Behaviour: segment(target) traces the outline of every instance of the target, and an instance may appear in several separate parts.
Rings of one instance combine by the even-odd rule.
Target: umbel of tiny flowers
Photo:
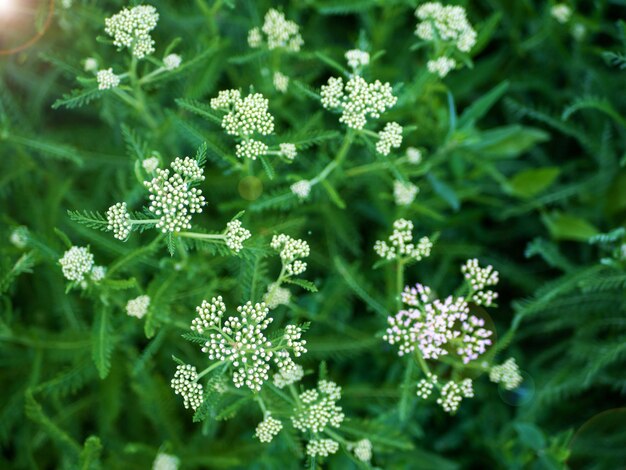
[[[273,361],[279,370],[285,372],[296,367],[291,356],[298,357],[306,352],[305,341],[301,340],[302,328],[289,324],[278,339],[271,341],[265,336],[265,331],[273,320],[268,316],[269,310],[265,304],[248,302],[244,305],[237,308],[238,317],[231,316],[222,322],[227,308],[220,297],[216,297],[209,302],[205,300],[196,310],[198,315],[192,322],[191,329],[207,338],[202,350],[213,361],[231,366],[233,370],[233,382],[237,389],[245,385],[254,392],[260,391],[265,381],[269,379],[270,362]]]
[[[119,76],[114,73],[112,67],[107,69],[103,69],[97,72],[96,78],[98,85],[98,90],[107,90],[118,87],[121,80],[120,76]]]
[[[519,368],[514,358],[508,358],[503,364],[494,366],[491,369],[489,373],[489,378],[492,382],[501,384],[507,390],[512,390],[518,387],[522,383],[523,379],[520,373]]]
[[[151,299],[148,295],[142,295],[134,299],[128,300],[126,307],[126,311],[129,316],[133,316],[140,319],[147,314],[150,305]]]
[[[480,267],[477,259],[470,259],[462,266],[461,270],[470,289],[470,295],[468,296],[476,305],[492,306],[494,301],[498,297],[497,293],[491,290],[484,290],[488,286],[495,286],[499,281],[499,273],[490,265],[485,268]]]
[[[404,182],[395,179],[393,189],[394,200],[397,206],[406,206],[411,204],[415,199],[419,191],[419,187],[408,181]]]
[[[308,180],[300,180],[290,186],[290,190],[301,200],[306,199],[309,197],[312,187],[312,183]]]
[[[9,237],[9,241],[18,249],[24,249],[28,244],[30,235],[27,226],[19,226],[14,229],[11,233]]]
[[[286,93],[288,89],[289,83],[289,77],[285,75],[278,71],[273,73],[273,84],[276,90],[281,93]]]
[[[271,414],[267,413],[263,420],[257,426],[255,432],[255,436],[263,443],[267,443],[271,442],[276,435],[282,430],[283,426],[280,420],[273,418]]]
[[[94,266],[94,256],[90,252],[88,247],[81,247],[73,246],[68,250],[67,250],[59,260],[64,277],[68,280],[79,283],[85,280],[86,275],[89,274]]]
[[[381,154],[386,156],[391,152],[391,148],[400,148],[402,141],[402,128],[397,122],[391,122],[386,124],[383,130],[378,133],[379,140],[376,144],[376,151]]]
[[[346,52],[345,57],[349,67],[356,73],[369,64],[370,60],[370,56],[368,52],[358,49],[354,49]]]
[[[286,305],[290,302],[291,296],[291,292],[286,288],[280,286],[275,283],[271,283],[268,287],[267,293],[264,295],[264,299],[269,309],[274,309],[281,305]]]
[[[355,443],[349,443],[347,446],[348,450],[353,452],[356,458],[361,461],[367,463],[371,461],[372,457],[372,442],[368,439],[362,439]]]
[[[413,147],[409,147],[406,151],[406,157],[408,162],[414,165],[418,165],[422,160],[422,152],[418,149]]]
[[[449,72],[455,68],[457,63],[455,59],[443,56],[438,58],[427,62],[427,68],[430,73],[438,75],[441,79],[447,76]]]
[[[255,27],[248,32],[248,43],[251,48],[259,48],[265,43],[270,50],[281,49],[293,52],[298,52],[304,43],[303,39],[299,33],[299,27],[295,22],[286,19],[284,13],[272,8],[265,13],[264,22],[262,28]]]
[[[381,114],[396,104],[397,99],[393,94],[390,83],[382,83],[377,80],[372,83],[368,83],[360,76],[354,75],[344,84],[342,77],[330,77],[326,85],[321,86],[321,103],[324,108],[342,112],[339,121],[350,128],[360,130],[366,125],[368,116],[377,120]]]
[[[171,71],[176,69],[181,66],[182,60],[182,59],[180,55],[172,53],[168,55],[163,58],[163,63],[166,70]]]
[[[178,365],[174,376],[171,381],[171,385],[176,395],[181,395],[183,399],[185,408],[187,409],[192,408],[195,412],[203,401],[204,391],[202,385],[198,383],[199,377],[195,367],[187,364],[182,365]]]
[[[285,234],[273,235],[270,246],[279,253],[283,266],[284,272],[289,276],[299,275],[305,272],[307,267],[307,263],[300,260],[309,256],[310,250],[308,243],[303,240],[293,238]]]
[[[440,396],[437,400],[437,403],[447,412],[452,414],[456,412],[463,398],[471,398],[474,396],[472,379],[467,378],[459,383],[452,381],[447,382],[442,388],[440,392]]]
[[[377,240],[374,246],[375,252],[382,258],[388,260],[399,260],[403,262],[412,260],[419,261],[424,258],[429,256],[432,248],[432,243],[428,237],[423,237],[418,241],[417,245],[413,243],[413,223],[405,219],[397,219],[393,225],[394,231],[387,241]]]
[[[293,384],[301,380],[304,375],[304,371],[301,365],[296,364],[294,367],[287,369],[279,370],[273,377],[273,384],[280,389]]]
[[[109,18],[105,19],[105,32],[113,38],[114,45],[120,49],[126,48],[130,49],[132,55],[138,59],[141,59],[154,52],[154,41],[149,34],[156,26],[160,15],[152,5],[140,5],[132,8],[124,8],[118,13]]]

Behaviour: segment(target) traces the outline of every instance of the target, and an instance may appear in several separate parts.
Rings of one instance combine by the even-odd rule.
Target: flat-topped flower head
[[[96,282],[100,282],[101,281],[105,278],[107,269],[103,266],[94,266],[91,271],[90,276],[92,281]]]
[[[491,306],[498,297],[497,293],[491,290],[485,290],[486,287],[498,285],[499,279],[499,273],[490,265],[485,268],[480,267],[477,259],[470,259],[462,266],[461,270],[473,294],[472,299],[477,305]]]
[[[507,390],[512,390],[520,386],[523,380],[518,366],[514,358],[508,358],[503,364],[494,366],[490,369],[489,376],[490,380],[495,383],[500,383]]]
[[[383,155],[388,155],[391,151],[392,148],[400,148],[402,141],[402,128],[397,122],[391,122],[386,124],[383,130],[378,133],[379,140],[376,144],[376,151]]]
[[[95,58],[91,57],[89,57],[85,59],[84,64],[84,69],[86,72],[90,72],[95,73],[98,69],[98,62]]]
[[[397,206],[405,206],[410,205],[414,201],[416,197],[419,192],[419,188],[411,182],[403,182],[399,180],[395,180],[393,190],[394,200]]]
[[[363,462],[367,463],[371,461],[372,457],[372,442],[368,439],[362,439],[357,442],[354,446],[351,446],[351,449],[357,459]]]
[[[455,59],[444,56],[438,58],[427,62],[427,68],[430,73],[437,75],[441,78],[447,77],[445,76],[456,67],[456,63]]]
[[[96,75],[96,79],[98,84],[98,90],[106,90],[110,89],[115,88],[120,85],[121,78],[114,73],[112,68],[109,68],[98,71]]]
[[[280,420],[274,418],[269,414],[267,414],[262,422],[258,424],[258,425],[255,431],[255,435],[259,440],[260,442],[267,443],[271,442],[276,435],[282,430],[283,426]]]
[[[300,180],[290,186],[291,192],[296,195],[300,199],[305,199],[309,197],[312,186],[311,182],[307,180]]]
[[[421,379],[417,384],[417,391],[416,393],[419,398],[425,399],[429,398],[433,391],[436,385],[438,380],[437,376],[433,374],[429,374],[427,378]]]
[[[129,316],[133,316],[140,319],[147,314],[150,304],[151,300],[148,295],[142,295],[134,299],[129,300],[126,306],[126,311]]]
[[[459,383],[452,381],[450,381],[443,386],[440,393],[440,398],[437,399],[437,403],[447,412],[451,414],[456,412],[463,398],[470,398],[474,396],[473,389],[472,380],[468,378]]]
[[[202,385],[198,381],[198,375],[195,367],[187,364],[188,365],[178,365],[174,377],[171,381],[171,386],[176,394],[182,396],[184,403],[184,407],[187,409],[191,408],[195,410],[202,405],[204,393]]]
[[[313,439],[308,442],[306,448],[306,452],[308,456],[315,457],[327,457],[332,454],[335,454],[339,449],[339,444],[335,441],[331,439],[323,438],[325,439]]]
[[[346,52],[345,57],[349,67],[355,71],[359,70],[363,67],[368,65],[370,61],[370,55],[368,52],[358,49],[354,49]]]
[[[289,289],[280,286],[275,283],[271,283],[268,287],[267,292],[264,297],[264,300],[270,309],[274,309],[281,305],[286,305],[290,302],[291,298],[291,293]]]
[[[292,384],[297,382],[301,380],[304,375],[304,371],[301,365],[296,364],[295,366],[288,369],[280,369],[278,373],[274,374],[273,378],[273,382],[275,386],[281,389]]]
[[[302,274],[306,269],[307,263],[300,260],[309,256],[310,250],[308,243],[306,241],[299,239],[295,239],[285,234],[280,234],[278,235],[274,235],[271,242],[271,246],[274,250],[278,251],[285,270],[290,275],[297,275]]]
[[[228,248],[236,253],[240,252],[243,248],[243,242],[251,237],[251,232],[243,227],[242,222],[238,218],[227,223],[226,231],[225,236],[225,242]]]
[[[91,272],[94,265],[94,256],[89,251],[88,247],[81,247],[73,246],[68,250],[67,250],[59,261],[65,278],[71,281],[80,282],[84,280],[86,275]]]
[[[24,249],[28,244],[30,236],[29,229],[25,226],[19,226],[14,229],[9,236],[9,240],[16,248],[20,249]]]
[[[216,98],[211,99],[210,105],[213,109],[226,112],[222,120],[222,126],[229,135],[250,136],[254,134],[268,135],[272,133],[274,129],[274,117],[268,112],[269,101],[259,93],[249,94],[243,99],[239,90],[221,90]]]
[[[413,147],[409,147],[406,151],[406,157],[408,162],[414,165],[418,165],[422,160],[422,152],[418,149]]]
[[[132,55],[139,59],[154,52],[154,42],[149,33],[156,27],[159,17],[156,8],[150,5],[141,5],[131,8],[125,8],[118,13],[109,18],[105,19],[105,32],[113,38],[114,45],[120,49],[127,48],[131,50]]]
[[[237,308],[238,316],[230,316],[224,320],[226,309],[221,297],[216,297],[209,302],[205,300],[196,310],[198,315],[192,322],[191,329],[208,338],[201,350],[213,361],[225,361],[233,367],[233,382],[237,389],[245,385],[253,391],[258,392],[269,377],[271,359],[282,373],[287,374],[290,369],[296,367],[290,355],[296,357],[306,351],[303,347],[304,343],[300,338],[301,330],[297,327],[287,327],[275,342],[270,341],[264,332],[273,320],[268,316],[269,310],[265,303],[255,303],[249,302]]]
[[[201,170],[198,166],[196,161],[188,158],[184,159],[177,158],[171,165],[174,174],[171,174],[169,169],[156,169],[156,176],[150,181],[143,181],[150,194],[150,203],[149,210],[159,219],[155,226],[164,233],[178,232],[182,230],[191,228],[191,219],[193,214],[201,213],[203,207],[206,203],[200,189],[190,186],[195,182],[205,179]]]
[[[382,83],[377,80],[372,83],[368,83],[361,77],[355,75],[349,79],[345,86],[341,77],[330,77],[326,85],[321,86],[321,102],[323,107],[327,109],[335,109],[342,112],[339,121],[354,129],[363,129],[369,117],[376,119],[384,112],[395,105],[397,99],[393,94],[390,83]]]
[[[286,93],[288,89],[290,78],[278,71],[273,74],[273,84],[276,90],[281,93]]]
[[[485,323],[483,319],[470,315],[469,306],[463,297],[447,297],[444,301],[437,299],[430,301],[431,289],[418,283],[414,288],[406,287],[402,295],[402,300],[409,308],[399,311],[396,315],[388,317],[389,326],[383,338],[391,344],[398,346],[400,356],[411,353],[417,349],[424,359],[437,359],[441,356],[446,355],[452,350],[467,364],[486,352],[488,346],[492,344],[491,337],[493,332],[485,328]]]
[[[476,42],[476,33],[469,22],[464,8],[459,6],[445,6],[437,2],[428,2],[419,6],[416,11],[416,15],[420,21],[417,26],[415,34],[422,39],[428,41],[433,41],[438,40],[452,45],[462,52],[468,52],[472,49]]]
[[[106,214],[108,225],[106,230],[113,231],[114,237],[120,240],[126,240],[128,237],[132,229],[131,217],[128,211],[126,203],[122,202],[123,203],[116,203],[108,209]]]
[[[171,71],[176,69],[179,68],[182,62],[182,58],[180,55],[176,54],[170,54],[166,56],[165,56],[163,60],[163,63],[166,70]]]
[[[432,248],[432,243],[428,237],[422,237],[417,244],[413,244],[413,223],[405,219],[399,219],[394,222],[392,235],[388,238],[388,242],[380,240],[376,241],[374,248],[375,252],[381,257],[387,260],[393,260],[398,258],[411,259],[417,261],[429,256]]]
[[[333,382],[325,380],[320,380],[316,389],[310,389],[300,394],[300,404],[296,409],[291,419],[294,427],[303,432],[321,433],[328,427],[339,428],[345,417],[341,407],[337,406],[336,403],[341,397],[341,388]]]
[[[279,152],[281,156],[282,156],[288,160],[293,161],[297,155],[297,150],[295,145],[290,143],[281,143],[279,146]]]
[[[241,159],[248,158],[246,159],[255,160],[259,157],[266,154],[269,148],[265,143],[257,140],[252,139],[248,139],[241,142],[237,144],[235,152],[237,157]]]
[[[251,29],[248,34],[248,43],[251,48],[259,48],[263,43],[263,33],[269,50],[280,48],[293,52],[298,52],[301,48],[304,42],[299,32],[299,27],[295,22],[286,19],[284,13],[272,8],[265,13],[264,23],[261,29],[257,28]]]

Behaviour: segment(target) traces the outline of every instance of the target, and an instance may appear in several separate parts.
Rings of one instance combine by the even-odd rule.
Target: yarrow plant
[[[401,295],[402,303],[407,306],[388,318],[388,326],[382,339],[397,347],[399,356],[407,356],[419,365],[425,377],[417,382],[417,397],[428,399],[436,388],[439,392],[438,404],[448,413],[455,413],[463,398],[474,397],[472,378],[450,380],[442,385],[438,376],[433,373],[427,361],[441,361],[445,357],[452,356],[452,362],[446,361],[456,371],[463,371],[485,354],[492,343],[493,332],[487,327],[485,320],[471,312],[470,305],[493,306],[498,294],[486,288],[498,284],[498,274],[492,266],[480,267],[476,258],[466,262],[461,269],[465,279],[464,294],[443,299],[434,298],[431,288],[419,283],[412,287],[406,285]],[[425,251],[421,251],[413,245],[412,222],[401,219],[394,223],[394,232],[389,239],[390,244],[384,241],[376,242],[375,250],[383,259],[392,260],[399,258],[419,260],[430,253],[431,242],[424,240]],[[504,365],[491,368],[491,381],[504,382],[513,389],[520,384],[513,371],[514,365],[508,362]],[[397,269],[399,286],[403,278],[403,266],[399,264]],[[489,369],[488,364],[479,364],[478,369]]]
[[[279,49],[283,49],[292,52],[299,52],[304,43],[299,31],[299,27],[295,22],[286,19],[284,13],[272,8],[265,14],[263,26],[260,28],[256,27],[250,30],[248,34],[248,45],[253,48],[258,48],[264,45],[270,50]]]

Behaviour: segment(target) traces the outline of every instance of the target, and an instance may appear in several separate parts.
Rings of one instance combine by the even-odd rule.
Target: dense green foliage
[[[152,34],[157,52],[139,61],[113,45],[103,21],[128,5],[120,1],[73,0],[54,4],[55,12],[41,39],[23,50],[0,56],[0,285],[0,467],[5,468],[150,468],[159,451],[179,457],[181,468],[333,468],[438,469],[471,468],[621,468],[625,463],[626,421],[626,98],[622,90],[626,72],[626,4],[620,0],[569,3],[573,14],[563,23],[551,14],[551,1],[481,0],[461,2],[478,36],[470,52],[455,51],[458,68],[442,79],[426,69],[435,52],[415,35],[417,0],[309,0],[276,2],[245,0],[150,0],[161,16]],[[302,325],[308,351],[296,360],[306,372],[297,391],[313,388],[324,377],[340,385],[346,440],[370,439],[374,450],[370,464],[357,459],[346,446],[326,459],[306,456],[306,439],[292,426],[279,389],[268,385],[260,396],[245,388],[235,388],[224,366],[206,375],[204,402],[194,414],[169,387],[179,360],[201,370],[212,364],[198,346],[206,340],[188,328],[202,300],[222,295],[230,313],[247,301],[258,302],[285,270],[269,243],[278,232],[309,242],[308,271],[281,284],[291,291],[291,301],[270,311],[273,332],[287,324]],[[472,257],[500,272],[497,305],[487,311],[472,304],[495,332],[494,342],[471,374],[456,358],[421,365],[382,339],[405,284],[425,283],[441,298],[454,293],[463,277],[459,266]],[[155,229],[143,181],[151,179],[141,162],[156,155],[163,168],[186,154],[204,166],[204,180],[195,182],[208,203],[192,220],[194,235],[163,234]],[[320,89],[331,76],[349,76],[343,53],[356,47],[370,52],[371,62],[361,73],[369,81],[390,82],[398,102],[361,132],[350,129],[320,103]],[[210,100],[226,89],[263,93],[274,118],[274,131],[261,139],[273,149],[284,143],[296,144],[295,160],[267,154],[255,160],[236,157],[237,136],[227,135]],[[376,241],[386,239],[396,219],[412,220],[416,240],[427,235],[434,242],[431,254],[418,263],[381,262],[373,248]],[[414,392],[426,366],[443,376],[474,378],[474,394],[451,415]],[[248,30],[263,25],[265,12],[274,6],[299,25],[304,43],[299,52],[248,47]],[[97,265],[106,266],[105,278],[82,286],[65,278],[58,260],[73,245],[89,247]],[[523,383],[511,392],[491,382],[486,369],[513,356],[522,371]],[[108,231],[107,208],[124,200],[137,230],[124,242]],[[269,444],[258,442],[254,429],[264,417],[256,401],[277,411],[285,429]],[[385,156],[376,151],[377,133],[391,120],[403,126],[403,145]],[[120,88],[100,89],[93,72],[83,70],[88,56],[118,74],[129,72]],[[252,233],[241,251],[228,249],[221,237],[226,224],[236,218]],[[420,194],[406,206],[394,202],[394,181],[417,184]],[[127,315],[127,301],[148,294],[149,312],[141,319]],[[322,175],[307,198],[299,198],[289,186]],[[174,51],[183,58],[180,66],[163,71],[161,58]],[[286,93],[278,92],[273,81],[276,70],[290,78]],[[405,155],[408,147],[420,148],[423,161],[411,165]],[[25,38],[14,31],[0,42],[5,49]],[[31,19],[44,29],[45,1]]]

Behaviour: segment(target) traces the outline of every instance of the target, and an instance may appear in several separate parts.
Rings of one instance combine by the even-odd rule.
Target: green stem
[[[222,234],[207,234],[192,232],[179,232],[174,234],[176,235],[174,236],[181,237],[197,239],[208,239],[223,240],[227,237]]]
[[[353,141],[354,135],[352,131],[348,130],[345,136],[344,140],[340,149],[337,155],[334,160],[329,163],[322,171],[319,175],[310,181],[312,185],[316,184],[325,179],[338,167],[339,167],[347,155]]]
[[[268,292],[267,297],[265,301],[266,304],[271,305],[273,299],[275,294],[285,278],[284,274],[286,269],[284,264],[283,264],[282,268],[277,280],[274,284],[271,290]]]
[[[152,129],[156,128],[157,124],[150,112],[147,106],[146,100],[138,78],[137,69],[137,58],[133,55],[131,59],[131,63],[129,73],[131,84],[135,98],[138,104],[136,108],[138,112],[141,116]]]
[[[404,260],[399,257],[396,267],[396,303],[398,311],[402,308],[402,296],[401,294],[403,290],[404,285]]]
[[[159,222],[159,219],[132,219],[131,218],[130,223],[134,225],[137,224],[153,224]]]
[[[267,408],[260,394],[256,394],[258,395],[255,395],[255,399],[258,403],[262,411],[264,416],[265,416],[269,413],[268,412]]]
[[[219,367],[225,363],[225,361],[221,361],[216,363],[215,363],[205,369],[199,374],[198,375],[196,381],[200,379],[212,371]]]
[[[338,442],[346,446],[348,445],[348,441],[334,431],[333,431],[329,429],[325,429],[323,432]]]

